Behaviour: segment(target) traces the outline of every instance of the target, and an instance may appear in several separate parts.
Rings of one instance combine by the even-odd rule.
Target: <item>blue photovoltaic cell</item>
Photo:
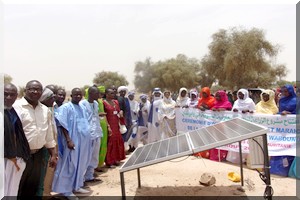
[[[230,120],[199,129],[156,142],[139,147],[134,151],[129,159],[123,165],[120,169],[120,172],[123,172],[143,167],[154,164],[188,155],[213,148],[225,145],[262,135],[267,133],[267,128],[255,124],[244,120],[239,118],[234,119]]]

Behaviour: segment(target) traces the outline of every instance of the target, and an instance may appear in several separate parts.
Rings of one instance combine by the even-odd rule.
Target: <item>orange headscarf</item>
[[[211,97],[210,88],[208,87],[204,87],[203,89],[202,87],[201,94],[200,92],[201,97],[198,101],[198,107],[197,105],[198,109],[202,104],[206,104],[209,108],[210,110],[214,105],[215,99],[212,95]],[[207,94],[207,96],[205,99],[202,94],[203,92]]]

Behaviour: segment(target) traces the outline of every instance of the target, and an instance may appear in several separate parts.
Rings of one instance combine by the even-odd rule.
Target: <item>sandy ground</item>
[[[243,168],[244,176],[244,183],[243,190],[240,190],[241,186],[241,182],[233,182],[226,177],[229,172],[235,172],[240,174],[240,166],[225,162],[217,162],[192,156],[187,156],[164,162],[141,168],[140,167],[141,183],[141,187],[138,189],[138,181],[137,170],[128,171],[124,173],[125,186],[126,196],[138,199],[138,197],[147,196],[233,196],[258,196],[262,197],[266,187],[263,181],[261,180],[257,171],[249,169],[246,167]],[[121,188],[119,167],[115,168],[105,168],[106,172],[101,173],[97,172],[96,176],[104,181],[101,183],[88,183],[86,189],[92,191],[87,195],[78,194],[79,199],[88,199],[93,196],[116,196],[121,200]],[[274,192],[273,196],[296,196],[296,179],[287,177],[283,177],[275,175],[271,175],[271,185]],[[217,182],[211,186],[204,186],[199,183],[200,177],[205,172],[214,174]],[[123,163],[131,156],[129,154]]]

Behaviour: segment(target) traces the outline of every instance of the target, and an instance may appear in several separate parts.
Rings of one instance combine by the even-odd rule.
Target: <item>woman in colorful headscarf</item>
[[[249,96],[248,90],[244,89],[239,89],[237,93],[237,96],[239,98],[235,101],[233,106],[232,109],[233,112],[249,113],[253,113],[255,110],[255,104],[254,102]],[[229,151],[228,152],[226,159],[228,161],[234,163],[239,163],[240,159],[239,152]],[[248,153],[244,153],[243,152],[242,157],[243,162],[246,162],[247,154]]]
[[[107,123],[106,114],[104,110],[103,98],[105,94],[105,86],[98,86],[98,89],[100,93],[100,96],[98,100],[98,110],[100,118],[100,123],[103,133],[103,135],[101,141],[99,155],[99,159],[98,168],[96,168],[96,170],[101,172],[102,171],[100,167],[102,167],[104,164],[106,156],[107,150],[107,144],[108,134]]]
[[[200,96],[202,97],[199,99],[197,107],[201,110],[203,111],[208,110],[210,110],[214,105],[215,99],[212,95],[211,97],[210,89],[209,87],[206,87],[202,88]]]
[[[198,94],[197,90],[194,90],[194,89],[190,91],[190,97],[187,104],[188,104],[188,107],[193,108],[197,108],[199,97],[198,99]]]
[[[161,103],[158,108],[158,118],[160,125],[161,123],[161,128],[162,134],[161,139],[169,138],[170,137],[175,136],[177,132],[176,128],[175,117],[175,107],[176,103],[171,97],[171,92],[167,90],[163,94],[163,99]]]
[[[298,157],[284,155],[282,156],[272,156],[270,159],[270,165],[271,167],[270,172],[271,174],[275,174],[283,176],[288,176],[295,177],[299,178],[299,172],[297,172],[296,164]],[[291,114],[296,114],[297,100],[297,96],[292,85],[288,84],[281,88],[281,96],[279,100],[279,110],[278,114],[284,115]],[[273,169],[272,166],[278,166],[277,168],[273,167]]]
[[[232,109],[232,105],[230,101],[229,102],[228,97],[225,91],[224,90],[220,90],[216,92],[215,97],[215,101],[214,106],[210,109],[213,111],[227,111]],[[227,155],[227,152],[229,151],[217,149],[214,148],[209,150],[210,160],[219,161],[225,160]]]
[[[211,109],[211,110],[216,111],[221,111],[230,110],[232,109],[232,105],[228,99],[228,97],[225,91],[224,90],[220,90],[216,92],[215,97],[215,101],[214,105]]]
[[[182,87],[181,89],[180,87],[178,98],[177,96],[176,103],[176,107],[187,108],[188,106],[189,97],[188,96],[188,92],[186,88]]]
[[[253,100],[249,97],[249,93],[248,90],[244,89],[239,89],[237,93],[237,95],[238,99],[235,101],[233,106],[232,109],[233,112],[237,112],[248,113],[246,112],[253,113],[255,110],[255,104]]]
[[[281,88],[281,97],[279,100],[279,110],[278,114],[284,115],[289,114],[296,114],[297,98],[297,96],[292,85],[287,84]]]
[[[261,94],[260,95],[261,101],[256,104],[256,113],[269,114],[277,114],[278,112],[278,108],[275,102],[275,92],[273,90],[267,89],[268,90],[263,90]]]
[[[264,114],[277,114],[278,110],[278,108],[275,101],[275,93],[273,90],[267,89],[262,91],[260,95],[261,100],[256,104],[256,106],[255,113]],[[250,169],[251,168],[250,161],[250,157],[248,154],[247,159],[247,165]]]

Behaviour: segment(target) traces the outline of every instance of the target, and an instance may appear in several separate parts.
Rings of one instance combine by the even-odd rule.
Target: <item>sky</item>
[[[257,28],[265,31],[265,38],[272,43],[280,46],[280,51],[272,64],[285,64],[289,71],[286,80],[296,81],[296,1],[289,0],[281,2],[253,1],[241,4],[234,1],[221,3],[214,1],[210,1],[203,3],[196,3],[192,1],[159,1],[147,1],[143,3],[131,1],[110,1],[110,3],[103,1],[61,1],[28,1],[2,1],[1,16],[3,52],[3,59],[0,63],[4,66],[3,73],[11,76],[15,85],[24,87],[28,81],[35,79],[40,81],[43,85],[54,84],[64,87],[68,90],[86,85],[91,85],[96,73],[104,71],[112,71],[124,75],[129,83],[129,88],[134,89],[133,81],[135,63],[150,57],[153,62],[173,58],[180,54],[184,54],[190,58],[202,59],[204,55],[208,53],[208,46],[212,41],[211,36],[221,29],[229,29],[233,27],[241,27],[245,29]]]

